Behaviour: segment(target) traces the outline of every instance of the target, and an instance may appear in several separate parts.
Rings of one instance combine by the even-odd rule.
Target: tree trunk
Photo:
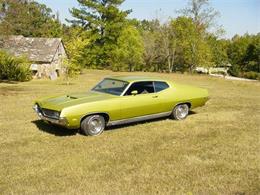
[[[66,83],[68,86],[70,84],[69,79],[69,71],[67,67],[65,75]]]
[[[129,72],[132,72],[132,66],[133,65],[129,64]]]
[[[193,65],[190,65],[189,68],[189,72],[192,74]]]
[[[172,73],[172,63],[170,57],[168,59],[168,72],[171,73]]]

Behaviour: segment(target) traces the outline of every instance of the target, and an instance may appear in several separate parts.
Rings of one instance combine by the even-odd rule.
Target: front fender
[[[65,108],[62,111],[60,117],[64,117],[68,120],[69,126],[74,126],[78,128],[80,127],[80,125],[81,119],[88,115],[103,113],[107,114],[109,116],[110,120],[116,120],[120,119],[121,116],[120,101],[116,100],[109,100],[109,102],[107,101],[102,101],[77,105]]]

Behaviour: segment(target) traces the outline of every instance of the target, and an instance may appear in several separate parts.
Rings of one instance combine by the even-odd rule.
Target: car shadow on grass
[[[56,136],[73,136],[77,134],[78,132],[78,130],[74,130],[68,129],[61,127],[50,124],[47,123],[41,120],[36,120],[31,122],[34,123],[40,131],[47,133],[52,134]]]

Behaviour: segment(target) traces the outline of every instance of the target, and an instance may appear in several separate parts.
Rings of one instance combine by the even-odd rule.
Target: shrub
[[[25,58],[19,57],[15,57],[8,54],[2,51],[0,51],[0,80],[17,81],[28,81],[32,79],[32,75],[30,70],[29,68],[29,64]]]
[[[249,72],[245,72],[241,75],[245,78],[250,79],[260,80],[260,73],[255,72],[251,71]]]
[[[81,73],[82,69],[82,68],[78,63],[77,65],[76,61],[69,59],[64,59],[63,62],[63,66],[64,74],[67,84],[69,84],[69,78],[71,78]]]
[[[241,70],[239,66],[236,65],[232,65],[228,71],[228,75],[229,74],[232,76],[239,77],[240,75]]]

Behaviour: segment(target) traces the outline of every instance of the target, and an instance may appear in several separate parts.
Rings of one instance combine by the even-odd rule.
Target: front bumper
[[[67,127],[68,123],[67,119],[66,118],[62,118],[56,119],[45,116],[44,115],[39,106],[37,104],[33,106],[33,110],[37,113],[38,117],[43,120],[49,122],[53,124],[62,126]]]

